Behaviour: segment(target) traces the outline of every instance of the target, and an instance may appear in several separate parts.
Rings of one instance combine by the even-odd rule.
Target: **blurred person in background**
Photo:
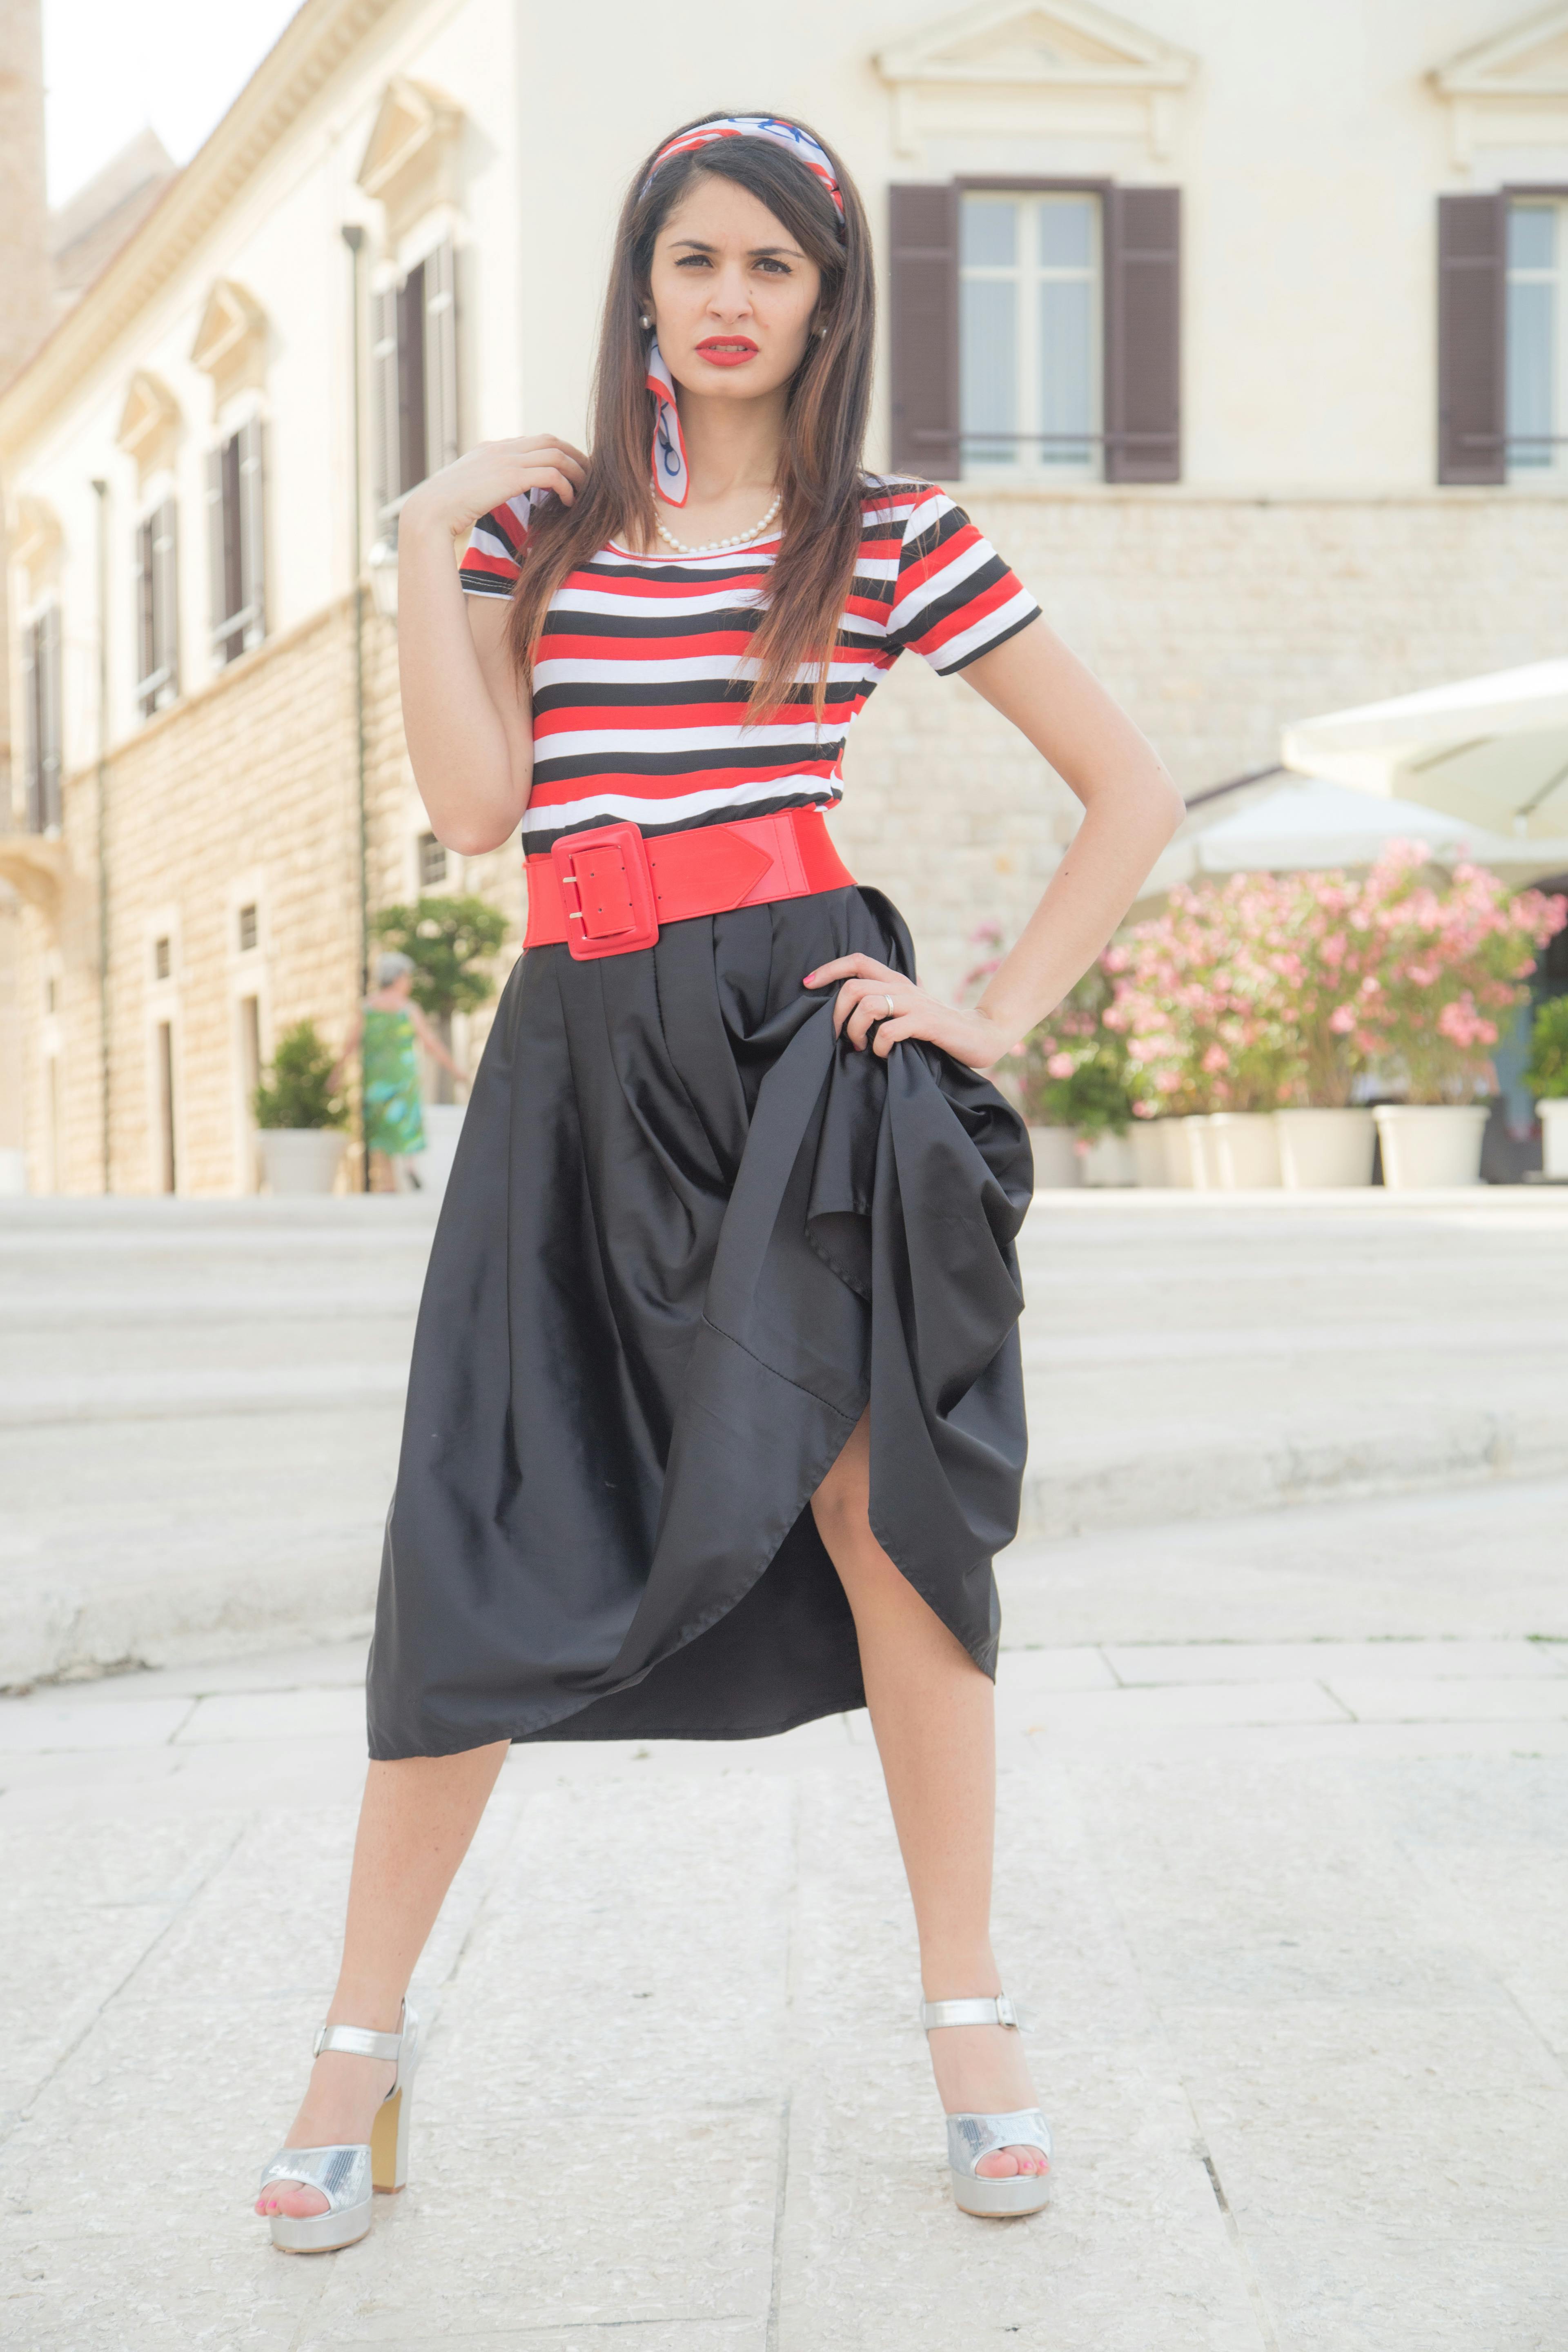
[[[399,513],[399,663],[413,770],[437,838],[468,856],[523,833],[529,931],[486,1045],[426,1275],[368,1678],[370,1753],[340,1976],[304,2101],[257,2198],[279,2247],[323,2252],[365,2234],[374,2187],[403,2186],[418,2032],[405,1990],[513,1740],[760,1737],[868,1705],[914,1906],[930,2044],[956,2200],[976,2214],[1029,2214],[1047,2200],[1050,2141],[990,1942],[998,1606],[991,1557],[1016,1534],[1025,1450],[1016,1237],[1034,1185],[1026,1128],[987,1076],[1099,955],[1180,819],[1181,800],[1149,745],[1056,636],[1003,560],[940,488],[863,468],[875,327],[872,250],[860,200],[837,159],[800,123],[714,115],[675,132],[637,168],[621,216],[602,328],[591,456],[550,434],[485,444],[420,485]],[[972,1008],[949,1006],[919,987],[908,929],[886,898],[846,871],[827,834],[848,726],[880,677],[909,649],[993,702],[1078,793],[1086,814],[1038,908]],[[866,2168],[883,2161],[879,2118],[866,2116]]]
[[[457,1080],[464,1076],[436,1031],[412,996],[416,968],[408,955],[386,950],[376,958],[374,989],[363,1001],[329,1080],[329,1089],[336,1093],[357,1051],[361,1055],[365,1143],[372,1156],[372,1189],[380,1172],[392,1191],[420,1190],[417,1162],[426,1148],[417,1045],[444,1066]]]

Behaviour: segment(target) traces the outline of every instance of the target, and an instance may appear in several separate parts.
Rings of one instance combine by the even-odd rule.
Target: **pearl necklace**
[[[674,536],[658,519],[656,506],[656,529],[659,537],[677,551],[689,556],[724,551],[748,545],[761,538],[782,509],[782,490],[776,493],[767,511],[754,526],[743,532],[695,546],[683,542]]]

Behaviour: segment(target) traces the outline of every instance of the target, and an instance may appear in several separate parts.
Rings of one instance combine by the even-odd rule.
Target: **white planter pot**
[[[1279,1145],[1281,1182],[1286,1189],[1335,1189],[1370,1186],[1377,1137],[1372,1111],[1359,1107],[1279,1110],[1273,1114]]]
[[[1142,1188],[1163,1189],[1171,1181],[1166,1171],[1166,1143],[1162,1122],[1151,1119],[1134,1119],[1128,1132],[1134,1165],[1134,1182]]]
[[[1163,1148],[1166,1187],[1191,1190],[1194,1182],[1190,1138],[1186,1120],[1181,1118],[1164,1118],[1157,1121],[1157,1130]]]
[[[1195,1189],[1215,1189],[1218,1181],[1212,1152],[1212,1115],[1190,1115],[1180,1121],[1186,1137],[1191,1172],[1191,1182]]]
[[[444,1195],[457,1150],[465,1114],[465,1105],[426,1103],[421,1108],[427,1146],[418,1163],[418,1174],[421,1189],[437,1201]]]
[[[1205,1146],[1213,1181],[1219,1189],[1278,1188],[1281,1181],[1279,1139],[1271,1114],[1214,1114],[1207,1122]]]
[[[331,1194],[347,1145],[345,1134],[340,1129],[261,1129],[258,1136],[267,1190],[273,1195]]]
[[[1486,1105],[1383,1105],[1373,1112],[1382,1149],[1384,1183],[1390,1190],[1479,1185],[1482,1141],[1489,1113]]]
[[[1079,1155],[1080,1181],[1085,1186],[1107,1188],[1131,1187],[1138,1181],[1132,1145],[1129,1138],[1106,1133],[1089,1144]]]
[[[1543,1157],[1543,1172],[1549,1179],[1568,1180],[1568,1097],[1539,1099],[1536,1106],[1542,1129]]]
[[[0,1196],[9,1197],[23,1196],[27,1192],[27,1163],[25,1150],[15,1148],[0,1149]]]
[[[1036,1190],[1076,1188],[1080,1181],[1079,1158],[1072,1131],[1064,1129],[1032,1125],[1027,1129],[1034,1158]]]

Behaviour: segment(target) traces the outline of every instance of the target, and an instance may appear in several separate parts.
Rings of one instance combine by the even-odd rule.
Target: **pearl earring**
[[[640,325],[645,329],[650,328],[653,323],[650,318],[645,312],[639,314]]]

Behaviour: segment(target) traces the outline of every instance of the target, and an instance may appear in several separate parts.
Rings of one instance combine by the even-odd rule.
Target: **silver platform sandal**
[[[1022,2216],[1040,2211],[1050,2200],[1050,2173],[993,2178],[977,2175],[977,2161],[1003,2147],[1037,2147],[1050,2162],[1052,2137],[1043,2113],[1037,2107],[1005,2114],[952,2114],[946,2117],[952,2195],[961,2210],[983,2217]],[[1021,2021],[1013,2003],[1005,1995],[922,2003],[920,2020],[924,2030],[976,2025],[998,2025],[1018,2030]]]
[[[284,2252],[305,2253],[336,2251],[359,2242],[372,2228],[373,2192],[395,2193],[406,2184],[412,2079],[419,2053],[417,2016],[405,2002],[399,2032],[386,2033],[342,2025],[322,2025],[315,2034],[312,2055],[333,2051],[396,2064],[395,2082],[376,2114],[369,2143],[307,2148],[280,2148],[261,2173],[258,2194],[275,2182],[285,2182],[318,2191],[329,2199],[326,2211],[303,2218],[274,2213],[269,2216],[273,2244]]]

